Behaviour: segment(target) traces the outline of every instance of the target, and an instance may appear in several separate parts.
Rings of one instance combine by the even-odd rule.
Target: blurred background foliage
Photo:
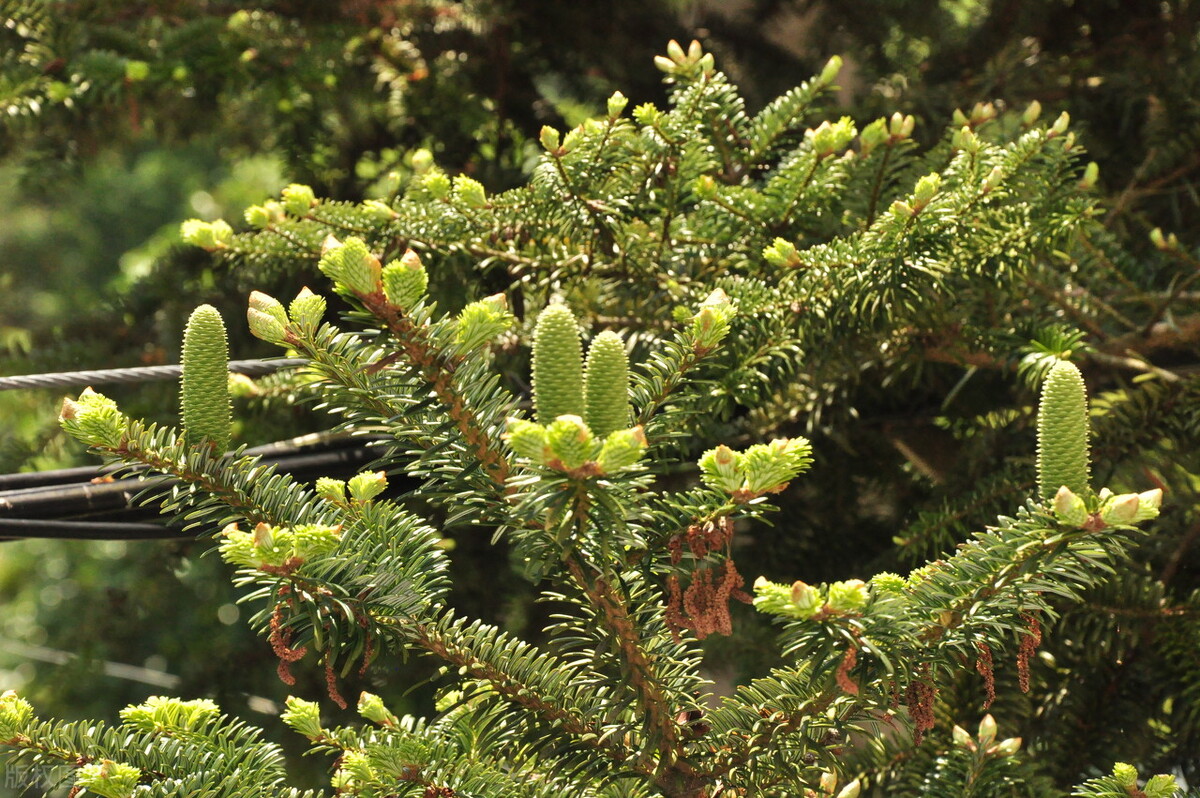
[[[312,184],[318,195],[350,200],[390,195],[407,175],[412,151],[427,146],[446,170],[471,174],[494,192],[519,184],[535,164],[540,125],[570,126],[601,112],[606,97],[619,88],[635,104],[665,97],[651,58],[671,39],[699,39],[742,89],[753,110],[814,74],[833,53],[845,58],[838,104],[860,122],[897,111],[917,116],[916,138],[936,136],[953,111],[983,101],[1018,109],[1037,99],[1051,116],[1064,109],[1100,169],[1099,189],[1107,198],[1106,228],[1128,258],[1143,259],[1149,285],[1162,258],[1147,236],[1155,226],[1178,235],[1183,251],[1195,252],[1200,236],[1200,91],[1199,4],[1185,0],[858,0],[616,0],[600,4],[529,0],[368,0],[268,2],[253,10],[214,0],[174,0],[134,4],[101,0],[0,0],[0,374],[177,362],[182,320],[200,302],[214,303],[229,320],[235,359],[271,355],[239,323],[250,288],[289,297],[315,274],[237,273],[177,244],[178,222],[188,217],[237,219],[242,209],[293,181]],[[229,712],[254,712],[292,692],[321,696],[317,681],[289,689],[275,679],[271,650],[244,629],[224,567],[200,542],[91,543],[29,540],[0,543],[0,689],[19,686],[47,716],[112,718],[119,707],[154,693],[215,697]],[[822,457],[823,484],[844,486],[833,497],[794,496],[812,515],[758,531],[746,574],[770,562],[776,578],[834,579],[907,565],[891,541],[938,482],[981,478],[988,456],[1000,457],[998,438],[955,439],[952,422],[932,422],[937,410],[893,387],[857,401],[886,422],[874,429],[839,427],[830,440],[853,457]],[[58,434],[55,417],[62,390],[0,391],[0,474],[90,463]],[[456,563],[471,612],[522,630],[537,614],[482,541],[461,541]],[[322,419],[301,408],[243,409],[240,441],[256,444],[322,428]],[[364,684],[403,710],[430,701],[427,669],[416,663],[402,674],[368,674]],[[106,389],[131,415],[173,421],[172,385]],[[1092,738],[1077,735],[1083,763],[1102,750],[1161,769],[1162,740]],[[747,614],[741,638],[710,643],[735,679],[739,662],[772,645]],[[1195,584],[1196,554],[1186,546],[1154,555],[1173,564],[1172,576]],[[105,663],[122,663],[178,678],[170,688],[106,672]],[[960,475],[946,473],[946,453],[963,446],[979,468]],[[988,388],[977,380],[955,400],[968,406]],[[1138,689],[1109,674],[1124,699],[1137,700]],[[1196,364],[1195,346],[1181,346],[1173,361]],[[1031,445],[1028,430],[1002,445]],[[817,533],[852,526],[856,536]]]

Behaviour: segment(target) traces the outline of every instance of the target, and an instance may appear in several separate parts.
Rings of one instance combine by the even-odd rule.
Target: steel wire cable
[[[180,377],[183,369],[180,365],[137,367],[23,375],[0,377],[0,390],[66,387],[121,383],[132,383],[176,379]],[[282,369],[299,367],[307,364],[309,360],[302,358],[283,358],[233,361],[227,365],[230,372],[253,376],[269,374]]]

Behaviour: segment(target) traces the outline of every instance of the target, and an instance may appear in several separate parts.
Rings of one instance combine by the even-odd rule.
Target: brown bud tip
[[[254,543],[260,546],[268,544],[272,536],[272,529],[268,524],[261,522],[256,525],[254,532]]]
[[[321,254],[322,256],[328,253],[328,252],[343,245],[333,234],[328,234],[323,241],[321,247]]]

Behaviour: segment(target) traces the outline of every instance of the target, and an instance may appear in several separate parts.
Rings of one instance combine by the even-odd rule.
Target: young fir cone
[[[228,387],[228,347],[224,323],[218,311],[210,305],[202,305],[193,310],[184,333],[182,359],[181,400],[182,422],[188,442],[194,446],[206,441],[219,452],[225,452],[231,436],[232,413]]]
[[[572,313],[564,304],[554,304],[547,307],[538,318],[534,334],[533,359],[533,388],[537,421],[547,427],[562,415],[582,416],[584,412],[582,365],[582,351],[578,329]]]
[[[605,439],[611,432],[628,428],[630,415],[628,361],[624,345],[619,336],[611,331],[604,331],[594,339],[588,351],[585,376],[586,422],[596,437]]]
[[[1090,494],[1087,402],[1084,382],[1078,368],[1067,361],[1059,360],[1051,368],[1043,384],[1037,422],[1038,440],[1037,468],[1040,496],[1045,499],[1053,498],[1062,485],[1081,496]]]

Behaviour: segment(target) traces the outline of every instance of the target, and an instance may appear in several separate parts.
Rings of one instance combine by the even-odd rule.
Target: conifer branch
[[[507,459],[472,411],[454,381],[454,371],[462,362],[461,358],[442,351],[431,342],[425,330],[414,325],[411,319],[397,310],[381,293],[360,296],[365,308],[383,322],[396,340],[410,363],[416,368],[445,407],[448,416],[454,423],[492,481],[501,486],[506,483],[510,471]]]

